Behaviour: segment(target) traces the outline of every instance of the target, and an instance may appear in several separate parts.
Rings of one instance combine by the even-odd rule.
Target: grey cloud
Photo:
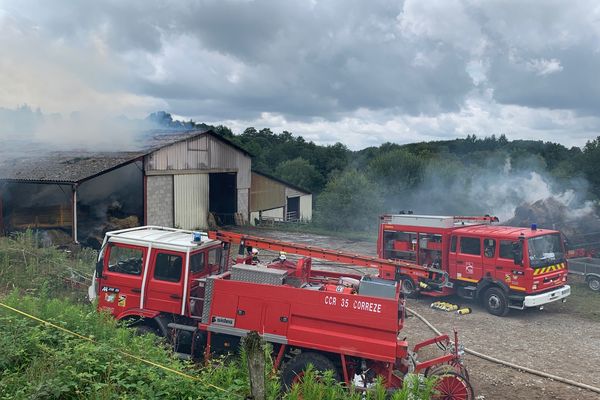
[[[53,91],[41,91],[36,97],[48,103],[62,87],[92,92],[81,98],[97,107],[114,97],[116,103],[135,110],[154,111],[157,103],[178,114],[209,121],[260,121],[263,113],[277,114],[304,127],[322,120],[343,125],[366,110],[373,111],[367,117],[384,132],[388,120],[401,121],[394,127],[411,130],[405,137],[452,137],[495,126],[497,120],[504,128],[530,122],[522,131],[536,132],[543,126],[556,126],[556,131],[567,130],[561,123],[572,124],[571,131],[581,132],[598,126],[597,109],[600,87],[595,77],[600,66],[599,9],[592,0],[569,2],[550,0],[544,2],[447,0],[439,1],[343,1],[265,0],[129,1],[109,0],[89,2],[54,1],[51,6],[41,0],[0,1],[0,9],[4,9],[14,27],[13,34],[0,36],[0,44],[10,45],[10,54],[23,65],[23,85],[10,89],[14,103],[0,93],[0,106],[11,108],[26,101],[19,98],[28,76],[37,76],[55,69]],[[548,117],[547,109],[572,111],[582,117],[559,114],[557,122]],[[485,91],[491,94],[471,110],[471,101]],[[500,111],[513,106],[522,107],[512,120],[504,122],[512,114]],[[60,101],[72,107],[73,102],[56,95],[54,111],[60,110]],[[540,118],[529,116],[526,110],[539,110]],[[25,100],[37,107],[34,94]],[[0,59],[0,73],[9,70]],[[4,31],[0,15],[0,35]],[[328,139],[335,133],[322,133]],[[367,136],[362,126],[360,135]]]

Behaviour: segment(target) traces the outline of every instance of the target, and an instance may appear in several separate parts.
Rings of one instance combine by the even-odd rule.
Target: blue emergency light
[[[202,243],[201,242],[201,232],[193,232],[193,238],[192,242],[198,244]]]

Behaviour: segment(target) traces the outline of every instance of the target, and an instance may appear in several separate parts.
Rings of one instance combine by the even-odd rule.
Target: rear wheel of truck
[[[596,292],[600,292],[600,278],[595,276],[592,276],[588,277],[587,281],[589,289]]]
[[[340,375],[338,370],[332,361],[324,355],[313,352],[303,352],[293,358],[282,367],[281,376],[284,390],[288,390],[296,383],[300,383],[309,364],[313,366],[313,370],[322,373],[328,370],[333,370],[333,377],[336,381],[340,381]]]
[[[401,286],[401,290],[405,297],[410,298],[415,298],[418,296],[418,292],[414,281],[410,278],[402,275],[400,284]]]
[[[483,299],[484,305],[488,311],[490,313],[497,316],[507,316],[509,309],[508,304],[508,300],[506,295],[500,288],[496,287],[489,287],[485,292]]]
[[[137,325],[133,328],[135,328],[136,334],[141,335],[139,336],[146,334],[151,334],[157,336],[157,337],[161,336],[157,330],[152,327],[148,325]]]

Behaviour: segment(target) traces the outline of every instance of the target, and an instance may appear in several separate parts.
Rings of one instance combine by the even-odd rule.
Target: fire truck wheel
[[[507,298],[505,294],[500,288],[496,287],[491,287],[486,290],[483,301],[485,306],[489,313],[498,316],[506,316],[509,310]]]
[[[147,325],[138,325],[136,326],[135,327],[136,332],[138,335],[151,334],[157,336],[159,336],[157,330]]]
[[[408,298],[415,298],[418,296],[418,292],[415,285],[414,281],[408,277],[402,277],[401,284],[401,290],[404,295]]]
[[[293,358],[283,366],[281,373],[282,381],[285,389],[290,389],[294,383],[296,383],[300,381],[309,364],[313,365],[314,370],[322,372],[329,370],[333,371],[333,377],[336,381],[340,380],[339,372],[331,360],[324,355],[312,352],[303,352]]]
[[[587,279],[587,281],[589,289],[596,292],[600,292],[600,278],[593,276],[592,276]]]
[[[474,400],[474,392],[472,387],[468,380],[462,374],[452,371],[447,371],[440,375],[436,375],[437,381],[434,387],[437,393],[432,396],[431,399],[440,400]]]

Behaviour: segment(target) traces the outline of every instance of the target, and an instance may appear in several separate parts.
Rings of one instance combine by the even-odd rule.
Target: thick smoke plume
[[[434,161],[426,169],[422,182],[413,190],[406,191],[400,199],[388,200],[388,204],[396,207],[395,213],[401,209],[410,209],[419,214],[456,215],[479,215],[488,214],[497,216],[502,224],[526,226],[531,223],[537,223],[540,227],[560,229],[573,233],[588,231],[595,226],[600,232],[600,226],[594,203],[588,200],[588,183],[582,178],[571,179],[564,183],[548,174],[536,159],[520,160],[514,163],[509,156],[502,160],[498,159],[487,162],[482,166],[478,165],[464,166],[451,161]]]

